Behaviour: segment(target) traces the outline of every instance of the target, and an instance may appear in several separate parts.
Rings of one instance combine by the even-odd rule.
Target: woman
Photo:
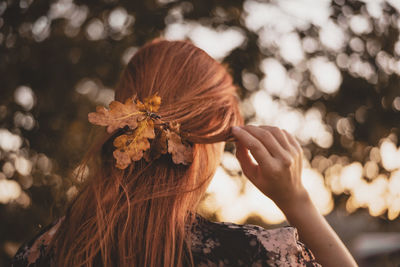
[[[46,228],[34,239],[20,248],[13,260],[13,266],[45,266],[49,265],[58,266],[320,266],[356,266],[354,260],[340,240],[321,215],[317,212],[300,180],[302,156],[302,149],[295,139],[285,131],[273,127],[248,125],[236,128],[244,123],[239,110],[236,89],[226,68],[188,41],[169,41],[157,39],[143,46],[132,58],[123,72],[115,89],[115,101],[110,104],[110,109],[99,108],[88,117],[92,123],[107,126],[107,133],[94,144],[81,165],[90,165],[90,173],[77,196],[68,208],[65,216]],[[196,213],[196,209],[220,162],[225,141],[236,140],[236,155],[247,178],[280,207],[293,227],[289,227],[267,230],[258,226],[210,222]],[[249,150],[259,164],[254,164],[249,156]],[[297,239],[297,227],[301,239],[307,247]],[[119,112],[126,112],[115,120]],[[130,116],[133,121],[123,121]],[[145,129],[139,134],[138,128]]]

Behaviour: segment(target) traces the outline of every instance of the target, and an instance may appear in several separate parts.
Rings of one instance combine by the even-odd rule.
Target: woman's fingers
[[[275,137],[270,131],[260,127],[252,125],[247,125],[243,127],[243,128],[247,130],[255,137],[262,142],[266,149],[270,152],[273,157],[277,159],[282,160],[285,165],[290,164],[291,162],[290,149],[289,151],[282,147],[282,145],[277,141]]]
[[[296,157],[297,161],[297,165],[296,163],[297,169],[297,173],[301,173],[302,171],[302,166],[303,162],[302,161],[303,155],[303,151],[300,145],[296,139],[290,134],[285,130],[283,130],[283,132],[287,138],[288,140],[294,148],[298,155],[298,157]]]
[[[298,153],[302,153],[303,151],[301,146],[295,138],[285,130],[283,130],[283,133],[286,135],[287,139],[291,144],[296,149]]]
[[[239,141],[237,142],[236,143],[236,156],[238,159],[244,174],[248,177],[255,177],[257,173],[257,168],[258,166],[254,163],[253,162],[250,156],[246,147]]]
[[[247,129],[241,128],[236,128],[235,126],[232,130],[232,132],[238,140],[245,148],[249,149],[255,159],[258,163],[259,164],[264,164],[268,162],[271,158],[271,155],[260,141],[246,130]]]
[[[271,126],[263,125],[264,126],[260,126],[260,128],[268,130],[275,138],[284,149],[288,151],[291,151],[292,149],[291,145],[286,136],[284,132],[280,128]]]
[[[233,134],[237,139],[237,149],[236,154],[241,165],[243,172],[258,189],[273,200],[279,206],[288,205],[284,203],[296,201],[304,196],[305,189],[301,182],[302,158],[302,150],[296,139],[285,131],[275,127],[247,125],[242,127],[238,132],[233,129]],[[259,165],[254,164],[247,152],[248,148]]]

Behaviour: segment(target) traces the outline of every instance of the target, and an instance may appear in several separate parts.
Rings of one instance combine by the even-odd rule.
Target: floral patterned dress
[[[297,229],[290,227],[284,227],[268,230],[256,225],[248,224],[243,225],[227,222],[213,222],[208,220],[197,214],[195,224],[191,227],[192,234],[192,252],[196,266],[250,266],[254,267],[261,266],[321,266],[316,261],[311,251],[304,246],[298,239]],[[46,249],[52,237],[57,230],[63,218],[60,218],[40,231],[32,240],[21,246],[12,260],[12,267],[27,266],[50,266],[52,258],[51,251],[49,257],[45,257]]]

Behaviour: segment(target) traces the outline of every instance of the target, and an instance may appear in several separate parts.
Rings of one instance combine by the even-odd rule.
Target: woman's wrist
[[[308,248],[310,248],[319,263],[323,266],[332,266],[336,267],[358,266],[352,256],[335,232],[324,218],[318,211],[311,199],[308,193],[298,198],[294,198],[292,202],[279,206],[285,215],[290,225],[297,228],[300,240],[306,244]]]
[[[297,192],[296,196],[291,197],[290,199],[286,200],[277,201],[275,202],[277,205],[287,217],[292,217],[290,216],[295,215],[300,212],[300,213],[304,213],[305,209],[313,208],[314,206],[310,197],[308,193],[305,189],[300,190],[302,191]]]

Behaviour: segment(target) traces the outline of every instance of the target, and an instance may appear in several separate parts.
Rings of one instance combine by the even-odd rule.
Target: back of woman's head
[[[197,143],[210,143],[225,141],[230,131],[229,127],[241,122],[237,104],[236,89],[232,84],[232,78],[227,72],[225,67],[213,59],[205,52],[187,41],[169,41],[157,39],[143,46],[131,59],[122,75],[116,90],[116,100],[123,101],[136,93],[140,100],[155,93],[161,96],[162,104],[158,113],[167,121],[172,120],[180,122],[182,131],[188,131],[195,136],[191,139]]]
[[[193,145],[193,160],[189,165],[175,164],[168,153],[148,162],[143,159],[134,162],[124,170],[116,169],[113,157],[113,140],[117,133],[105,134],[99,141],[94,143],[84,162],[90,166],[90,174],[78,195],[68,208],[66,216],[54,239],[56,262],[57,266],[174,266],[193,263],[190,248],[190,232],[187,227],[193,223],[196,208],[212,177],[219,163],[223,142],[231,138],[230,126],[244,124],[239,109],[236,88],[232,83],[232,78],[223,65],[213,59],[205,52],[187,41],[169,41],[157,39],[144,45],[131,59],[121,74],[115,89],[115,99],[122,102],[135,94],[140,101],[156,93],[161,97],[161,105],[157,113],[166,122],[180,122],[180,130]]]

